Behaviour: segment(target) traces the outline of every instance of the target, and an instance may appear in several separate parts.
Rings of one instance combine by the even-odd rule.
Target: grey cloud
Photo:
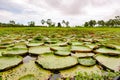
[[[54,11],[58,11],[63,14],[66,15],[82,15],[83,14],[84,16],[85,12],[84,8],[88,6],[89,5],[91,5],[93,7],[99,7],[108,5],[112,5],[112,3],[114,3],[118,4],[120,1],[120,0],[71,0],[73,1],[69,0],[39,0],[41,1],[35,0],[29,0],[30,4],[32,4],[36,6],[37,5],[39,7],[45,8],[46,10],[46,6]],[[67,1],[69,1],[64,4],[63,1]],[[69,4],[70,1],[72,3]]]
[[[14,3],[9,0],[8,1],[4,0],[0,0],[0,10],[4,10],[14,13],[21,13],[23,10],[24,9],[21,5],[17,4]]]
[[[46,3],[49,5],[53,8],[58,10],[62,13],[68,15],[73,15],[82,14],[83,10],[83,9],[87,4],[88,3],[87,0],[83,0],[85,1],[81,0],[73,0],[72,4],[67,4],[67,5],[62,3],[62,0],[61,1],[59,0],[48,0],[50,1],[46,0]],[[70,0],[67,2],[69,3]]]
[[[109,4],[110,2],[111,4],[111,0],[107,1],[109,0],[90,0],[91,5],[94,6],[99,6],[97,7],[102,6]]]

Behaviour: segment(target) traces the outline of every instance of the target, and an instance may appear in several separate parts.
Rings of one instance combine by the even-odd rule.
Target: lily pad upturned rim
[[[96,60],[91,57],[79,57],[78,60],[79,64],[85,66],[89,67],[95,65],[96,64]],[[88,63],[89,64],[86,64],[86,60]],[[85,59],[85,64],[84,62]],[[81,62],[81,60],[82,60],[82,61]]]
[[[1,69],[0,69],[0,71],[4,71],[14,67],[20,64],[23,62],[23,58],[21,56],[9,56],[9,57],[8,56],[0,56],[0,58],[11,58],[12,59],[12,58],[20,59],[18,60],[19,61],[12,65],[12,64],[10,66],[8,66]],[[3,64],[3,65],[5,65]],[[8,60],[9,61],[9,60]],[[16,60],[15,61],[16,61]],[[8,63],[8,62],[7,62]]]
[[[14,49],[10,48],[12,49],[6,49],[6,51],[1,54],[4,56],[13,56],[26,55],[28,51],[28,49],[26,48],[12,48]],[[13,50],[14,53],[12,53]],[[21,53],[20,51],[21,49]],[[17,52],[18,51],[20,52]]]
[[[41,55],[38,57],[38,60],[36,60],[36,63],[39,64],[43,68],[48,70],[63,70],[63,69],[66,69],[75,66],[76,64],[78,64],[77,58],[71,56],[58,56],[53,54],[43,54],[43,55]],[[72,62],[69,62],[69,65],[68,62],[65,61],[70,61],[71,60]],[[52,59],[52,60],[49,60]],[[49,58],[51,58],[49,59]],[[47,61],[48,60],[48,61]],[[63,60],[63,61],[62,61]],[[67,63],[67,64],[66,64]],[[65,64],[66,64],[66,65]],[[57,66],[56,66],[57,65]]]
[[[93,50],[93,52],[98,54],[106,54],[106,55],[111,55],[112,56],[120,55],[120,50],[117,49],[112,49],[104,46],[104,47],[102,46],[102,47],[97,48],[97,49]],[[99,51],[100,49],[103,49],[104,51]],[[105,50],[109,50],[105,52]],[[104,50],[104,49],[106,49]]]
[[[114,56],[103,54],[97,54],[94,56],[94,59],[96,59],[97,63],[98,61],[100,65],[104,67],[102,68],[108,69],[112,71],[116,71],[114,72],[120,71],[120,67],[119,70],[117,69],[113,69],[113,67],[112,68],[110,64],[109,66],[107,65],[105,65],[108,64],[108,62],[111,63],[113,65],[114,63],[117,64],[115,63],[119,61],[120,63],[120,56]],[[111,61],[116,61],[114,62],[109,61],[111,60],[111,58],[119,58],[119,60],[117,61],[113,60]],[[97,59],[98,56],[103,56],[103,59],[101,59],[102,61],[101,63],[100,60]],[[104,61],[103,60],[105,60],[106,63],[107,60],[107,62],[106,64],[102,62]],[[108,60],[104,59],[107,58],[110,60]],[[110,58],[108,58],[109,56]],[[118,65],[120,66],[120,64]]]
[[[87,53],[92,51],[92,49],[87,46],[81,45],[83,46],[79,45],[81,46],[78,45],[76,46],[71,46],[71,52],[78,52]],[[82,47],[87,49],[86,50],[80,49],[79,50],[79,46],[81,49]],[[77,49],[74,49],[74,47],[77,47]]]
[[[49,46],[33,46],[35,47],[30,47],[28,51],[31,55],[40,55],[48,53],[52,53],[52,51],[51,51]],[[40,51],[40,47],[42,51],[42,48],[46,48],[45,52],[44,50],[42,54]],[[37,47],[39,51],[33,50],[36,48],[37,50]]]
[[[54,54],[60,56],[67,56],[71,54],[71,51],[61,50],[57,50],[59,51],[55,51]],[[63,53],[64,53],[64,54],[63,55]],[[67,53],[67,54],[66,55],[66,53]]]

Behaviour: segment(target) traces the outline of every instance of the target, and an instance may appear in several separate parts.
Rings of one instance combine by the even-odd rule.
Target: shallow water
[[[38,58],[37,57],[28,55],[23,58],[23,63],[28,63],[30,61],[34,61]]]
[[[56,73],[52,75],[49,80],[57,80],[62,77],[59,75],[61,74],[57,73],[59,74]]]

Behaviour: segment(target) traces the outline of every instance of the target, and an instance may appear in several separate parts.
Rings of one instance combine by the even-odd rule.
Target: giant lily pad
[[[69,44],[66,42],[59,42],[53,45],[59,46],[63,47],[61,46],[67,46]]]
[[[81,42],[73,42],[69,43],[72,44],[74,46],[83,45],[85,43]]]
[[[120,45],[112,44],[107,44],[107,46],[112,48],[119,49],[120,51]]]
[[[95,53],[99,53],[112,55],[120,55],[120,50],[107,48],[108,47],[101,47],[98,49],[94,50]]]
[[[54,53],[57,55],[66,56],[71,54],[72,53],[68,50],[59,50]]]
[[[86,74],[91,75],[93,73],[101,75],[101,71],[99,67],[96,65],[90,67],[80,66],[82,65],[78,65],[74,67],[69,69],[63,70],[60,71],[61,76],[64,78],[69,78],[67,77],[72,78],[77,75],[78,75],[79,72],[84,73],[88,73]]]
[[[89,48],[90,47],[84,46],[72,46],[71,49],[72,52],[91,52],[93,50]]]
[[[27,46],[29,47],[40,46],[44,44],[43,42],[37,41],[32,41],[28,43]]]
[[[15,44],[0,44],[0,48],[6,48],[14,45]]]
[[[118,71],[120,71],[120,57],[118,56],[114,57],[106,55],[100,54],[99,54],[95,56],[95,59],[101,64],[105,67],[111,70]]]
[[[83,65],[84,66],[92,66],[96,64],[96,60],[94,60],[94,59],[90,57],[85,57],[87,58],[79,58],[78,60],[79,64]]]
[[[71,54],[72,56],[79,57],[90,57],[96,55],[93,53],[74,53],[76,54]]]
[[[77,64],[78,63],[76,58],[74,57],[68,56],[66,57],[56,56],[52,54],[46,54],[39,56],[37,61],[35,61],[43,67],[43,68],[53,70],[65,69],[66,68],[71,67]]]
[[[15,66],[21,63],[22,61],[22,57],[18,56],[7,57],[1,56],[0,57],[0,70],[5,70]]]
[[[94,49],[98,47],[98,44],[92,44],[90,43],[85,45],[92,49]]]
[[[37,46],[35,47],[30,47],[29,49],[29,53],[36,55],[47,53],[51,53],[52,51],[51,52],[50,47],[46,46]]]
[[[6,71],[2,73],[2,80],[28,80],[26,79],[31,80],[31,78],[34,78],[32,80],[48,80],[49,76],[50,78],[51,72],[47,70],[45,70],[43,69],[34,63],[34,61],[31,61],[31,62],[23,64],[22,64],[19,66],[13,69]],[[33,75],[35,76],[32,76]]]
[[[58,42],[58,40],[56,39],[51,39],[47,40],[43,43],[50,44],[54,44]]]
[[[17,43],[12,47],[17,48],[27,48],[25,43],[24,42],[22,43]]]
[[[2,56],[2,53],[5,52],[6,49],[0,49],[0,56]]]
[[[14,55],[24,55],[28,52],[27,48],[18,48],[12,47],[14,48],[7,48],[5,52],[2,53],[2,55],[6,56],[6,55],[8,56],[11,55],[9,56]]]
[[[60,51],[63,50],[61,51],[66,50],[70,50],[70,46],[64,46],[64,47],[53,45],[55,46],[51,46],[50,49],[54,51]]]

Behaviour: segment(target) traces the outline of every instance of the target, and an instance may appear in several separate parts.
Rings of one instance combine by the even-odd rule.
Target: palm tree
[[[69,28],[69,21],[66,21],[65,23],[67,28],[68,26]]]
[[[66,24],[65,20],[62,20],[63,27],[65,24],[66,26],[65,22]]]
[[[42,26],[43,25],[45,24],[45,20],[43,18],[41,21]]]
[[[52,25],[52,20],[51,19],[47,19],[46,23],[47,23],[49,27]]]

